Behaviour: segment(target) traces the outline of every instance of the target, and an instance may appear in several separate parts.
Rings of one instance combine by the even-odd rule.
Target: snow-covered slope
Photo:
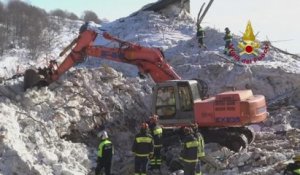
[[[105,124],[116,147],[113,173],[126,175],[132,173],[133,157],[130,151],[133,137],[139,123],[147,118],[150,113],[151,89],[152,83],[148,80],[140,80],[136,77],[137,69],[133,66],[107,61],[99,63],[103,65],[109,65],[120,72],[106,66],[102,67],[93,59],[88,59],[83,64],[71,70],[50,86],[39,90],[33,89],[26,92],[21,92],[22,81],[14,81],[0,86],[0,174],[88,174],[95,166],[97,141],[96,136],[98,125]],[[216,54],[221,54],[223,49],[223,34],[211,28],[206,28],[207,36],[205,40],[208,50],[199,50],[195,36],[195,22],[187,15],[183,14],[171,19],[152,12],[140,12],[133,16],[120,19],[111,23],[104,24],[102,28],[124,40],[138,43],[145,46],[162,48],[168,61],[184,79],[199,78],[208,82],[210,95],[231,88],[244,89],[249,86],[256,94],[264,94],[270,101],[290,97],[288,103],[299,106],[300,78],[300,61],[295,58],[271,50],[266,59],[251,65],[237,66],[222,59]],[[257,140],[249,148],[240,153],[234,153],[226,149],[213,145],[207,145],[208,154],[218,158],[224,170],[216,170],[206,164],[204,172],[208,174],[276,174],[282,170],[276,166],[283,160],[289,160],[294,152],[299,149],[299,132],[300,122],[297,118],[299,112],[298,108],[291,107],[274,111],[265,124],[253,126],[258,134]],[[1,58],[1,66],[6,67],[7,72],[3,68],[0,75],[8,77],[13,74],[15,64],[21,64],[25,69],[36,64],[32,61],[28,62],[24,56],[27,50],[15,50]],[[76,36],[81,22],[76,21],[70,25],[65,25],[62,34],[58,38],[55,49],[47,58],[57,58],[58,53]],[[46,65],[46,60],[42,56],[36,65]],[[97,42],[101,43],[101,38],[97,38]],[[111,47],[113,43],[104,43]]]

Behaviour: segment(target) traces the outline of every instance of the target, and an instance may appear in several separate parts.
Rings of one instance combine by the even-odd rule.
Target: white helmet
[[[101,131],[96,135],[100,138],[103,139],[107,139],[108,137],[108,135],[106,131],[104,130],[102,131]]]

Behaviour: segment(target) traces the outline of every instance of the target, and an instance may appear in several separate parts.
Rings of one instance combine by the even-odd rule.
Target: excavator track
[[[238,127],[236,128],[200,128],[200,131],[204,138],[205,143],[217,143],[223,146],[228,148],[233,151],[238,152],[245,148],[254,141],[255,135],[252,129],[245,127]],[[164,129],[163,139],[163,143],[164,147],[168,147],[174,145],[179,144],[179,140],[182,139],[183,135],[184,135],[182,131],[178,128],[177,130],[168,129]]]
[[[238,152],[242,149],[247,147],[249,145],[248,144],[252,143],[255,137],[254,136],[254,132],[250,129],[246,127],[240,127],[236,128],[217,128],[213,129],[207,128],[201,128],[200,131],[204,137],[205,143],[210,143],[212,142],[217,143],[230,149],[233,151]]]
[[[238,152],[247,147],[248,146],[248,142],[247,137],[243,134],[233,134],[226,145],[226,147],[227,147],[232,150],[236,152]]]
[[[238,132],[246,136],[248,143],[249,144],[250,144],[254,141],[255,137],[255,134],[252,128],[246,127],[240,127],[242,128],[237,128],[237,131],[235,132]]]

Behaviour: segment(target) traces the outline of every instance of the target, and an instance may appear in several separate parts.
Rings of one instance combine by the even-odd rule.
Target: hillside
[[[114,174],[132,174],[133,158],[131,151],[133,136],[137,132],[139,123],[147,118],[150,113],[151,94],[153,83],[149,80],[140,80],[137,76],[137,69],[133,66],[107,61],[101,61],[91,58],[69,71],[56,82],[47,87],[40,89],[33,89],[22,92],[22,78],[0,85],[0,174],[88,174],[95,166],[98,141],[96,137],[98,126],[104,123],[116,147],[113,170]],[[174,18],[168,18],[153,12],[140,12],[135,15],[104,24],[102,28],[124,40],[138,43],[145,46],[162,48],[167,59],[179,75],[186,79],[197,78],[203,79],[208,83],[210,95],[233,88],[242,89],[249,87],[257,94],[262,94],[266,96],[270,105],[270,116],[265,123],[250,126],[256,131],[257,136],[255,142],[237,154],[216,144],[206,144],[206,152],[215,159],[219,167],[215,168],[208,164],[204,166],[204,174],[280,174],[283,161],[290,160],[294,152],[299,151],[300,126],[299,113],[300,105],[299,101],[300,93],[300,60],[271,49],[266,59],[256,63],[242,66],[228,62],[217,55],[222,53],[224,43],[222,39],[224,34],[215,29],[206,27],[207,36],[205,40],[208,50],[199,50],[195,36],[195,23],[189,15],[184,13]],[[9,71],[0,71],[2,76],[8,77],[12,76],[16,64],[20,64],[24,70],[32,66],[46,65],[45,58],[57,58],[58,53],[76,36],[80,25],[81,21],[69,21],[64,27],[61,34],[57,38],[56,46],[51,55],[41,56],[36,63],[32,61],[28,62],[22,55],[26,50],[16,49],[1,57],[1,65]],[[98,38],[96,43],[112,47],[112,43],[105,42],[102,38]],[[236,43],[240,36],[235,36]]]

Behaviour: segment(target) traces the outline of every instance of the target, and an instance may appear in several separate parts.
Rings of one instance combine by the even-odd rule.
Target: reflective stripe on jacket
[[[197,162],[198,160],[197,155],[198,149],[198,145],[199,145],[197,140],[196,139],[192,134],[189,134],[185,136],[182,141],[183,141],[183,146],[182,150],[180,154],[180,159],[186,162],[190,163]]]
[[[293,171],[293,172],[300,175],[300,168]]]
[[[196,37],[197,36],[199,38],[204,38],[205,37],[205,33],[203,29],[201,28],[200,27],[197,31]]]
[[[153,140],[152,136],[146,133],[140,133],[138,134],[137,134],[134,140],[134,142],[132,148],[132,152],[134,152],[136,156],[143,157],[148,157],[150,153],[153,154]]]
[[[198,142],[198,150],[197,157],[200,158],[205,156],[205,152],[204,147],[205,143],[204,145],[204,141],[203,137],[200,132],[197,131],[195,134],[195,136]]]
[[[151,131],[151,134],[153,138],[154,142],[154,147],[162,147],[162,136],[163,130],[160,126],[156,124],[153,124],[149,126]]]

